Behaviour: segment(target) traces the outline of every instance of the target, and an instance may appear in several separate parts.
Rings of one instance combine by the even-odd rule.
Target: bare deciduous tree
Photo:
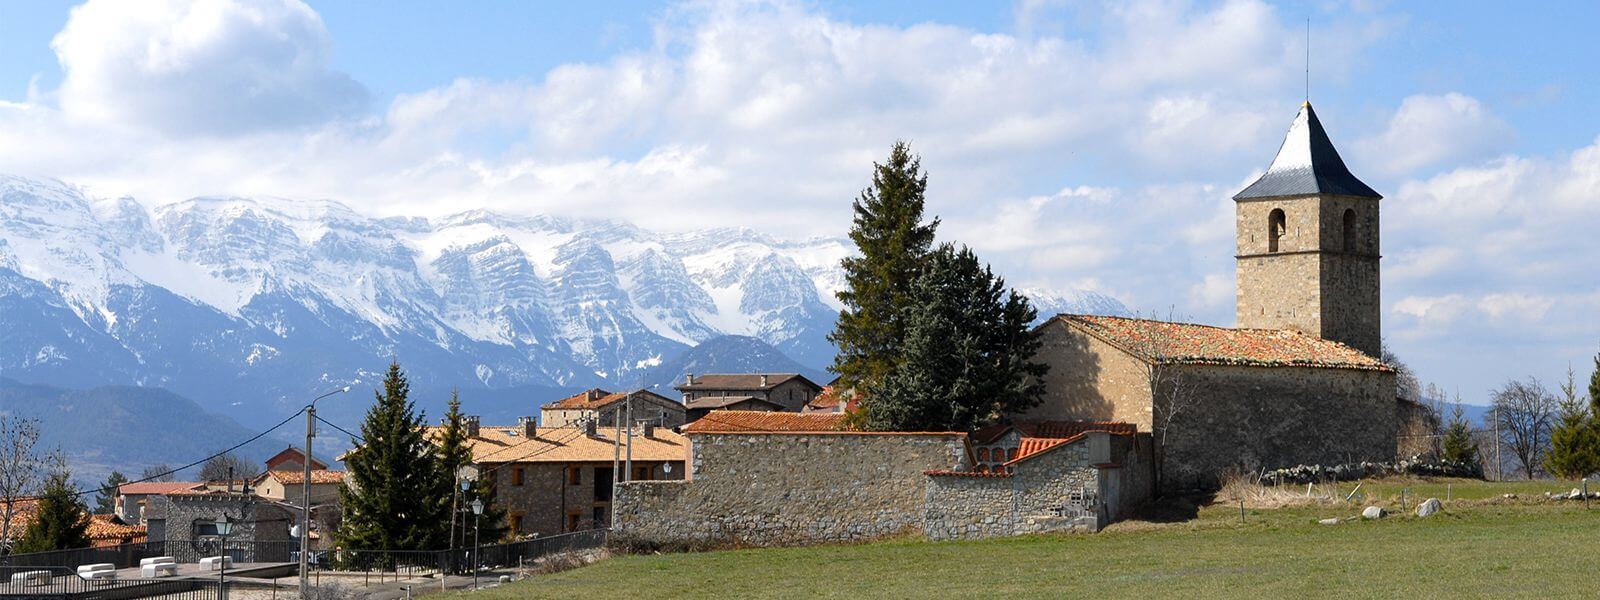
[[[0,520],[0,548],[8,552],[18,532],[12,526],[22,502],[41,493],[51,474],[65,468],[65,458],[59,453],[40,453],[38,447],[41,432],[38,420],[11,415],[0,416]]]
[[[1540,463],[1540,457],[1549,444],[1558,400],[1538,380],[1531,377],[1526,381],[1509,380],[1500,388],[1492,392],[1492,401],[1502,441],[1522,468],[1526,477],[1532,479]]]
[[[175,474],[171,472],[173,470],[168,464],[158,464],[144,468],[139,475],[138,481],[172,482],[176,480]]]
[[[1157,448],[1157,490],[1160,488],[1169,432],[1186,417],[1198,400],[1197,385],[1191,371],[1177,361],[1184,354],[1181,349],[1180,340],[1176,338],[1176,328],[1171,326],[1176,320],[1170,310],[1166,319],[1145,317],[1151,324],[1143,328],[1140,337],[1132,342],[1129,350],[1144,358],[1140,364],[1145,381],[1152,395],[1152,421]]]
[[[231,478],[235,480],[246,480],[251,479],[260,474],[259,466],[248,462],[231,453],[225,453],[207,460],[201,467],[199,476],[202,481],[227,481]]]

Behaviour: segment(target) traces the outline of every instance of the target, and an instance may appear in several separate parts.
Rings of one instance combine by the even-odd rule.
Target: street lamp
[[[218,517],[215,522],[216,530],[221,539],[219,551],[219,561],[218,596],[219,600],[226,600],[225,573],[228,562],[226,546],[227,537],[231,532],[233,523],[224,515]]]
[[[474,499],[470,505],[474,514],[474,546],[472,566],[473,572],[473,590],[478,589],[478,573],[480,560],[479,531],[479,518],[484,510],[484,505],[481,499]]]
[[[333,395],[348,392],[349,385],[316,397],[308,405],[306,411],[306,434],[303,463],[302,500],[302,525],[299,532],[300,549],[298,562],[299,578],[299,598],[307,598],[309,590],[308,566],[309,544],[309,533],[311,521],[310,495],[312,452],[312,441],[315,436],[316,402]]]
[[[459,504],[461,495],[468,491],[479,475],[479,469],[474,465],[469,464],[458,467],[455,474],[459,489],[452,492],[452,504],[450,530],[450,551],[451,561],[454,565],[459,558],[455,553],[457,539],[455,535],[457,531],[456,522],[459,511]]]

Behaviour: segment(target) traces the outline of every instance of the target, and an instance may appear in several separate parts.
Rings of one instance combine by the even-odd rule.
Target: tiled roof
[[[1031,437],[1064,439],[1088,431],[1104,431],[1120,434],[1131,434],[1136,432],[1136,425],[1117,421],[1077,420],[1075,421],[1021,421],[1010,424],[999,424],[987,426],[974,431],[971,436],[974,443],[985,444],[992,442],[1011,429],[1015,429],[1025,438]]]
[[[1033,437],[1021,438],[1017,456],[1008,463],[1043,451],[1076,438],[1076,435],[1068,438],[1037,438]]]
[[[1197,364],[1255,366],[1288,366],[1393,371],[1390,367],[1379,360],[1343,344],[1288,330],[1224,328],[1204,325],[1104,316],[1061,314],[1052,319],[1070,323],[1109,343],[1143,359],[1168,364]]]
[[[301,448],[290,445],[264,462],[270,470],[286,461],[291,460],[303,463],[305,456],[305,452]],[[322,460],[312,457],[311,461],[313,469],[325,469],[328,465]]]
[[[92,515],[87,530],[88,537],[92,540],[121,540],[133,538],[144,538],[147,534],[145,526],[128,525],[118,522],[113,515]]]
[[[688,409],[719,409],[751,401],[767,405],[781,410],[782,406],[764,399],[747,396],[708,396],[689,401],[685,406]]]
[[[314,469],[311,473],[311,481],[312,485],[331,484],[337,484],[342,482],[347,474],[347,471],[340,471],[320,469]],[[304,481],[304,473],[300,470],[270,471],[258,478],[258,482],[269,476],[286,485],[302,485]]]
[[[754,411],[721,410],[712,412],[684,428],[685,434],[704,433],[742,433],[787,432],[795,433],[853,431],[846,423],[847,415],[838,413],[801,413]]]
[[[162,495],[196,489],[206,485],[200,482],[151,482],[126,483],[119,486],[118,490],[120,495]]]
[[[709,374],[693,376],[693,382],[677,386],[675,389],[687,391],[692,390],[716,389],[729,390],[767,390],[797,378],[819,389],[821,388],[803,376],[795,373],[781,373],[757,374]],[[763,374],[766,378],[766,385],[762,385]]]
[[[602,389],[594,388],[566,398],[545,404],[542,408],[546,409],[567,410],[592,410],[601,408],[626,399],[629,393],[625,392],[612,393]],[[646,390],[638,390],[633,393],[636,399],[647,398],[671,404],[678,404],[673,400]]]
[[[617,437],[615,428],[598,427],[596,436],[590,438],[581,427],[539,428],[535,439],[525,438],[519,426],[493,426],[485,425],[480,427],[479,436],[467,440],[475,463],[540,462],[609,462],[615,457],[617,444],[612,441]],[[680,435],[664,427],[656,427],[650,437],[645,437],[640,429],[635,430],[632,439],[632,453],[634,461],[682,461],[687,459],[687,441]],[[437,436],[442,427],[429,427],[430,434]]]
[[[818,409],[836,408],[843,400],[841,396],[843,392],[833,386],[823,386],[821,393],[807,404],[807,408]]]

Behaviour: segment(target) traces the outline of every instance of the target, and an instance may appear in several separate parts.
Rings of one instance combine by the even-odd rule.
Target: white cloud
[[[58,97],[65,117],[111,128],[153,128],[170,133],[229,134],[242,131],[320,124],[331,117],[353,113],[365,103],[365,89],[347,76],[327,69],[331,43],[318,15],[298,0],[163,0],[152,2],[93,0],[73,9],[67,24],[51,43],[65,75]]]
[[[1452,92],[1442,95],[1412,95],[1403,100],[1383,132],[1358,142],[1364,156],[1383,158],[1363,161],[1389,174],[1408,174],[1425,168],[1462,160],[1482,158],[1504,148],[1513,136],[1513,129],[1475,98]]]

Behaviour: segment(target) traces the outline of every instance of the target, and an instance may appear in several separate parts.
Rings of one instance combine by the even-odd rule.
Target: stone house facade
[[[594,420],[602,427],[615,427],[617,415],[624,415],[630,402],[635,422],[654,418],[657,426],[674,428],[685,424],[685,407],[681,403],[646,390],[623,393],[614,393],[595,388],[541,406],[539,425],[545,427],[580,427],[585,421]]]
[[[221,491],[170,493],[163,498],[159,511],[154,509],[149,517],[149,540],[165,540],[165,553],[175,557],[180,562],[196,562],[200,557],[215,556],[224,551],[237,562],[288,562],[290,552],[296,550],[289,529],[296,519],[290,511],[252,494]],[[225,516],[235,521],[225,545],[216,528],[217,518]]]
[[[822,387],[802,375],[794,373],[770,373],[766,374],[709,374],[697,376],[693,374],[686,375],[685,383],[674,388],[683,393],[683,402],[687,405],[704,398],[717,397],[746,397],[759,399],[779,405],[787,412],[801,412],[809,402],[822,392]]]
[[[469,426],[469,446],[481,476],[492,480],[499,506],[506,511],[510,537],[544,536],[608,526],[613,497],[614,459],[624,481],[683,479],[689,441],[667,428],[649,425],[632,428],[631,443],[626,428],[619,434],[614,427],[538,427],[529,418],[517,426]],[[630,472],[627,458],[632,455]],[[436,435],[440,428],[431,428]]]

